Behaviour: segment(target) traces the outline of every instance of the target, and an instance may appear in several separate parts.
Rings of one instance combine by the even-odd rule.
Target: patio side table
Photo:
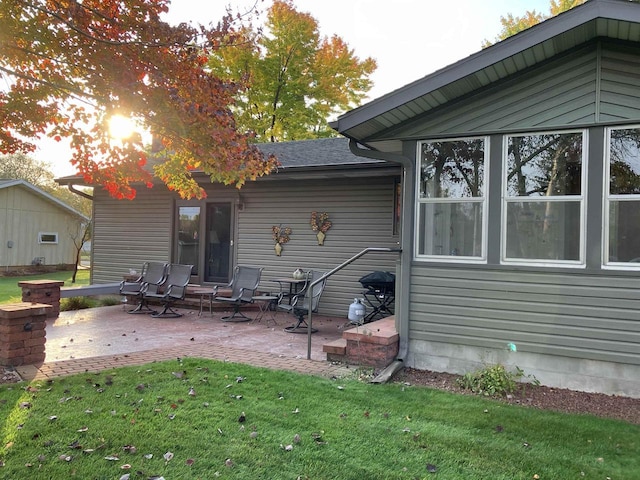
[[[252,297],[252,300],[258,304],[259,311],[255,319],[259,323],[269,311],[270,316],[266,318],[266,322],[268,325],[269,320],[273,321],[276,326],[277,324],[275,317],[277,313],[277,306],[275,310],[271,310],[271,306],[276,304],[279,298],[278,296],[268,295],[261,295]]]
[[[194,295],[198,295],[200,299],[199,310],[199,316],[201,316],[203,311],[203,307],[204,301],[207,296],[209,297],[209,312],[212,317],[212,307],[214,296],[214,292],[213,288],[197,287],[195,288],[189,288],[188,294]]]

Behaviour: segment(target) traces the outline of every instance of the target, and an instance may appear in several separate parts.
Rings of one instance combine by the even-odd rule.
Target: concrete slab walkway
[[[180,357],[198,357],[331,377],[348,375],[351,370],[347,366],[326,361],[326,355],[322,350],[323,345],[341,337],[347,319],[321,316],[314,316],[314,325],[319,331],[312,336],[311,360],[307,360],[307,335],[284,333],[283,328],[293,322],[292,316],[281,313],[276,314],[275,321],[266,319],[243,323],[226,323],[219,320],[226,312],[215,312],[211,317],[207,312],[200,317],[195,310],[179,309],[185,316],[178,318],[154,318],[148,315],[131,315],[126,313],[121,305],[61,313],[59,317],[47,322],[46,358],[42,365],[16,367],[18,372],[25,381],[39,380],[78,373],[93,372],[122,366],[137,365]]]

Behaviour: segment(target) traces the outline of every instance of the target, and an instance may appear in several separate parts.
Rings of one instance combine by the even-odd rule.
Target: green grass
[[[21,288],[18,286],[18,282],[23,281],[32,280],[47,279],[65,282],[64,287],[75,286],[88,285],[90,273],[89,269],[78,270],[76,281],[73,285],[71,282],[73,271],[59,271],[43,274],[23,276],[4,276],[0,277],[0,304],[7,303],[20,302],[22,298]]]
[[[58,479],[63,478],[118,479],[128,472],[130,480],[163,477],[167,479],[425,479],[532,479],[536,474],[541,479],[637,479],[640,471],[640,426],[587,416],[566,415],[498,403],[494,401],[399,384],[373,385],[350,379],[333,380],[201,359],[183,359],[90,374],[82,374],[26,387],[17,385],[0,387],[0,478]],[[244,411],[245,422],[238,422]],[[196,396],[188,395],[192,386]]]

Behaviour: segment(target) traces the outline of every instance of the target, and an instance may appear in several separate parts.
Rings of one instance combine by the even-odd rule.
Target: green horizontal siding
[[[640,365],[640,278],[566,273],[520,272],[476,269],[472,270],[433,268],[417,265],[413,267],[410,297],[410,339],[492,348],[506,348],[507,343],[516,343],[519,351]]]

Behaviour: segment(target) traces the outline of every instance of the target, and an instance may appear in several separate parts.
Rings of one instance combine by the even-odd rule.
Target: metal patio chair
[[[240,322],[253,320],[241,312],[240,308],[245,305],[253,302],[253,298],[260,282],[261,275],[263,268],[259,267],[245,266],[239,265],[235,267],[231,282],[226,286],[219,287],[219,286],[214,287],[214,300],[231,304],[235,308],[232,315],[222,317],[221,321],[233,321]],[[218,296],[218,288],[231,288],[231,293],[228,297]]]
[[[170,264],[168,268],[168,273],[166,281],[163,285],[162,291],[144,293],[144,299],[148,300],[151,299],[159,301],[163,304],[163,309],[159,312],[153,312],[152,317],[171,317],[175,318],[183,315],[173,310],[172,305],[179,300],[184,300],[187,287],[189,283],[193,266],[180,264]]]
[[[157,293],[166,279],[168,264],[161,262],[144,262],[141,273],[139,277],[132,281],[123,280],[120,284],[119,294],[125,297],[136,297],[138,302],[135,308],[126,312],[131,314],[148,313],[146,314],[156,313],[148,305],[144,296],[146,292],[153,293]]]
[[[310,310],[315,313],[317,312],[321,296],[326,285],[326,279],[311,287],[313,282],[323,277],[324,272],[316,271],[312,271],[308,272],[306,282],[302,289],[293,296],[290,303],[279,301],[278,308],[294,315],[296,319],[296,323],[288,327],[283,330],[290,333],[308,333],[309,326],[303,317],[308,315]],[[318,329],[312,328],[311,333],[316,333]]]

